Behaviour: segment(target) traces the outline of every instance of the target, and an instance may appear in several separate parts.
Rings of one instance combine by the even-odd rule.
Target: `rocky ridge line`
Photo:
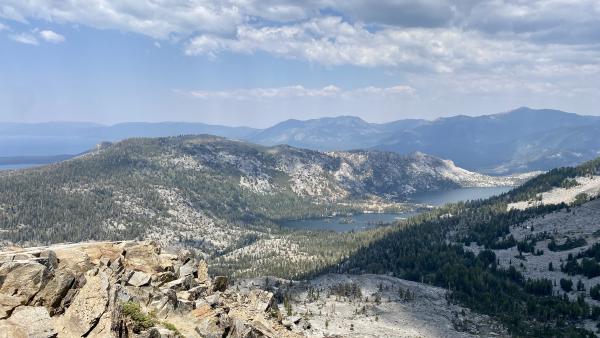
[[[93,242],[24,249],[13,248],[0,252],[0,338],[27,337],[45,338],[58,337],[241,337],[303,337],[302,327],[310,324],[298,322],[290,326],[279,312],[273,294],[262,290],[236,291],[229,287],[229,280],[223,276],[209,277],[206,263],[191,251],[185,249],[173,254],[165,253],[155,242]]]

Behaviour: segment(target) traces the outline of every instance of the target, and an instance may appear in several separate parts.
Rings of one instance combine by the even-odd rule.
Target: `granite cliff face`
[[[25,249],[10,249],[0,253],[0,337],[181,337],[300,337],[300,333],[287,328],[280,323],[284,320],[271,293],[257,289],[244,292],[234,291],[225,276],[209,278],[206,263],[190,251],[184,250],[174,254],[164,253],[154,242],[98,242]],[[310,324],[298,320],[293,326],[300,328]]]

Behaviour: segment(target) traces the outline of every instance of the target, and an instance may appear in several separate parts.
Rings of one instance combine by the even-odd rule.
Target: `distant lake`
[[[410,201],[416,203],[420,203],[435,206],[440,206],[449,203],[453,203],[461,201],[483,199],[498,195],[512,190],[515,187],[492,187],[488,188],[462,188],[439,192],[433,192],[423,193],[412,196]]]
[[[405,219],[421,213],[417,211],[410,211],[399,213],[379,213],[357,214],[349,217],[343,216],[339,216],[328,218],[323,218],[285,221],[281,222],[282,227],[297,230],[321,230],[341,232],[348,231],[360,231],[375,227],[380,225],[392,223],[400,219]],[[423,193],[418,195],[413,196],[410,202],[425,204],[435,206],[440,206],[444,204],[468,200],[483,199],[491,197],[509,191],[513,187],[495,187],[491,188],[463,188],[440,192]]]
[[[327,230],[341,232],[354,230],[359,231],[375,227],[380,225],[392,223],[399,220],[411,217],[418,214],[420,212],[412,211],[406,211],[408,212],[396,213],[376,213],[358,214],[350,216],[338,216],[327,218],[282,221],[281,225],[286,228],[297,230]]]
[[[9,165],[0,165],[0,171],[7,170],[21,169],[33,167],[42,165],[40,164],[11,164]]]

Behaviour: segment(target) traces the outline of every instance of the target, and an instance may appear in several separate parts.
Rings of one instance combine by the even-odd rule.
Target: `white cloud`
[[[237,89],[226,91],[214,91],[196,90],[188,92],[193,97],[201,99],[224,99],[247,100],[255,100],[288,98],[311,97],[331,97],[338,96],[341,91],[341,89],[335,86],[328,86],[321,88],[314,89],[306,88],[300,85],[296,85],[294,86],[290,86],[266,88]]]
[[[65,41],[66,40],[64,36],[54,32],[50,30],[43,30],[39,32],[40,37],[47,42],[54,43],[60,43]]]
[[[37,39],[34,35],[27,33],[21,33],[19,34],[15,34],[10,36],[11,39],[22,44],[35,45],[37,46],[39,43]]]
[[[349,90],[344,90],[334,85],[330,85],[320,88],[306,88],[300,85],[289,86],[265,88],[236,89],[224,91],[195,90],[189,91],[175,91],[186,94],[198,99],[209,100],[266,100],[281,99],[304,98],[324,98],[359,99],[383,97],[401,97],[414,96],[417,92],[409,86],[404,85],[400,85],[389,87],[375,87],[371,86],[367,87]]]
[[[100,29],[109,29],[137,33],[151,38],[159,43],[168,40],[169,45],[180,46],[187,55],[217,58],[223,53],[249,54],[263,52],[282,58],[293,59],[329,66],[350,65],[362,67],[384,67],[414,80],[416,76],[435,82],[437,76],[444,78],[449,74],[469,82],[455,84],[465,90],[475,90],[479,83],[501,89],[522,88],[558,91],[568,89],[565,84],[582,82],[588,87],[598,86],[594,77],[582,78],[580,70],[594,68],[600,58],[600,2],[596,0],[379,0],[160,0],[72,0],[66,1],[44,0],[1,0],[0,18],[26,23],[31,20],[46,21],[61,24],[79,24]],[[10,37],[22,43],[37,44],[37,38],[28,33]]]
[[[597,41],[600,22],[600,3],[596,0],[471,0],[463,1],[441,0],[319,0],[173,0],[166,1],[116,0],[72,0],[66,1],[44,0],[3,0],[0,6],[0,18],[24,22],[33,19],[63,23],[81,24],[101,29],[114,29],[142,34],[158,39],[176,38],[181,40],[195,35],[214,34],[224,37],[236,32],[240,26],[249,24],[256,27],[278,27],[322,17],[324,13],[335,13],[355,23],[381,27],[414,28],[462,28],[470,30],[481,30],[495,35],[510,32],[516,34],[519,39],[548,39],[558,42],[567,35],[576,41],[594,39],[588,42]]]
[[[353,94],[378,95],[381,96],[386,96],[407,95],[412,96],[416,95],[416,90],[410,86],[404,85],[398,85],[396,86],[380,88],[382,87],[375,87],[371,86],[363,88],[358,89],[353,91]]]
[[[212,32],[225,33],[234,31],[236,26],[245,19],[245,14],[240,11],[233,1],[208,0],[162,1],[116,0],[72,0],[68,1],[36,0],[25,1],[19,0],[3,0],[0,6],[0,17],[25,23],[29,18],[62,23],[70,23],[81,24],[100,29],[113,29],[137,33],[158,39],[164,39],[172,37],[184,37],[197,32]]]
[[[0,22],[0,31],[7,30],[8,30],[8,27]]]
[[[215,58],[222,51],[249,53],[259,50],[277,55],[331,65],[348,64],[363,66],[395,66],[409,64],[428,64],[441,71],[454,69],[449,63],[465,57],[464,47],[470,47],[467,52],[485,53],[490,45],[502,44],[510,49],[505,40],[518,44],[535,42],[540,43],[549,42],[562,44],[587,43],[596,47],[600,36],[600,3],[596,0],[495,0],[467,1],[433,0],[383,0],[375,2],[367,0],[182,0],[156,1],[124,0],[72,0],[59,2],[50,0],[3,0],[0,9],[0,18],[25,22],[31,18],[53,22],[81,24],[101,29],[114,29],[142,34],[160,40],[187,41],[185,52],[190,55],[207,55]],[[324,11],[336,13],[350,21],[322,15]],[[447,58],[456,60],[439,60],[439,52],[446,53]]]
[[[403,29],[388,27],[372,32],[362,23],[351,24],[338,17],[324,17],[296,24],[273,27],[255,27],[247,25],[240,26],[234,37],[221,37],[213,35],[201,35],[193,39],[186,45],[185,52],[189,55],[207,55],[214,56],[223,51],[246,53],[262,51],[288,58],[299,59],[326,65],[339,65],[348,64],[362,66],[407,66],[420,69],[424,68],[437,72],[451,72],[463,66],[488,65],[494,62],[516,60],[519,56],[518,49],[530,48],[529,43],[486,39],[476,32],[465,32],[458,29],[427,29],[419,28]]]

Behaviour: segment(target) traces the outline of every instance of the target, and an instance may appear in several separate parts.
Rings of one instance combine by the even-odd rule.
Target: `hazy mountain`
[[[579,163],[597,156],[600,149],[600,140],[596,137],[600,123],[600,118],[573,114],[554,110],[535,110],[527,108],[520,108],[511,112],[475,117],[460,116],[438,119],[429,123],[390,136],[373,148],[402,153],[421,151],[434,155],[454,160],[458,165],[472,170],[504,172],[516,171],[545,170],[558,166],[565,166]]]
[[[15,156],[41,156],[82,153],[103,141],[117,141],[132,137],[159,137],[198,134],[208,134],[247,141],[267,146],[283,144],[309,149],[327,151],[338,150],[371,149],[407,154],[419,151],[439,157],[453,160],[459,166],[471,170],[497,174],[538,170],[548,170],[554,167],[575,165],[598,156],[600,152],[600,140],[597,136],[600,129],[600,117],[584,116],[550,109],[537,110],[524,107],[505,113],[472,117],[468,116],[457,116],[437,119],[432,121],[413,119],[400,120],[383,124],[369,123],[357,117],[346,116],[305,120],[289,120],[263,130],[244,127],[231,127],[193,123],[125,123],[109,126],[86,123],[0,124],[0,157]]]
[[[255,142],[266,145],[288,144],[321,150],[377,149],[405,154],[419,151],[443,158],[453,159],[459,166],[472,170],[485,171],[496,173],[538,170],[547,170],[557,166],[574,165],[598,156],[600,149],[600,138],[596,137],[600,123],[600,117],[584,116],[550,109],[537,110],[524,107],[509,112],[475,117],[465,116],[457,116],[437,119],[433,121],[419,120],[402,120],[381,124],[368,123],[358,118],[352,117],[327,118],[304,121],[290,120],[259,132],[250,139]]]
[[[559,166],[574,165],[598,156],[600,152],[600,138],[596,137],[600,123],[600,118],[591,116],[583,116],[556,110],[544,109],[539,110],[523,107],[506,113],[472,117],[468,116],[455,116],[428,121],[424,120],[401,120],[383,124],[369,123],[355,117],[324,118],[304,121],[290,120],[261,131],[251,137],[252,141],[264,145],[287,144],[313,149],[326,150],[375,149],[407,154],[419,151],[455,161],[460,166],[472,170],[495,173],[518,172],[537,170],[546,170]]]
[[[347,116],[313,119],[304,121],[296,120],[288,120],[261,131],[252,136],[249,140],[256,143],[266,145],[288,144],[292,146],[320,150],[345,150],[370,148],[378,144],[392,133],[407,130],[426,123],[426,120],[404,120],[383,124],[369,123],[357,117]]]

